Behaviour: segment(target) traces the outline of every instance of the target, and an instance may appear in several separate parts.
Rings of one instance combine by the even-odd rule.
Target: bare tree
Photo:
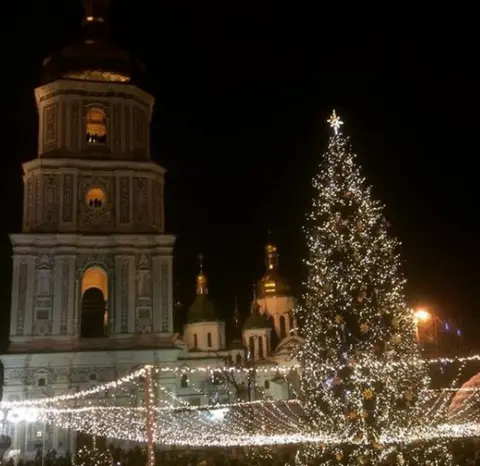
[[[231,389],[235,395],[235,401],[247,401],[248,397],[248,388],[247,377],[243,371],[237,371],[236,369],[242,368],[244,366],[234,365],[229,357],[224,357],[224,367],[217,370],[214,376],[217,377],[218,383],[220,383]]]

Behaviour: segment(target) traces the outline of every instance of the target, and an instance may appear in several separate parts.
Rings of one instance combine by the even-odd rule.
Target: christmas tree
[[[347,138],[340,131],[343,123],[334,112],[329,121],[332,132],[319,174],[313,179],[314,199],[306,230],[309,250],[306,290],[299,310],[305,342],[298,354],[302,367],[302,391],[305,410],[311,422],[312,431],[330,435],[334,442],[302,449],[299,453],[299,462],[322,457],[322,464],[379,464],[391,453],[393,447],[384,445],[386,437],[402,436],[421,415],[419,402],[427,396],[429,380],[416,343],[414,315],[406,304],[404,294],[405,281],[399,270],[398,242],[387,234],[389,225],[384,216],[382,205],[372,197],[371,190],[363,177]],[[439,451],[430,445],[416,446],[414,456],[423,461],[438,456]],[[405,461],[399,453],[397,463]]]

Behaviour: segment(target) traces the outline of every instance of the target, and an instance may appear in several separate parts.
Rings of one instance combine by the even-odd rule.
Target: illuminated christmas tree
[[[303,303],[299,310],[305,341],[298,355],[302,366],[302,388],[305,410],[311,422],[313,432],[331,434],[338,443],[300,449],[299,462],[322,457],[322,464],[379,464],[393,451],[384,445],[384,437],[400,435],[421,417],[419,400],[426,398],[429,380],[416,343],[414,316],[406,304],[404,294],[405,281],[399,270],[398,242],[387,234],[388,226],[381,204],[373,199],[370,188],[363,178],[348,139],[340,130],[343,123],[334,112],[329,121],[332,132],[319,174],[313,180],[314,193],[313,206],[306,229],[309,252],[307,263],[309,271]],[[439,454],[434,446],[422,445],[413,456],[426,460]],[[404,458],[399,454],[397,462],[403,464]]]

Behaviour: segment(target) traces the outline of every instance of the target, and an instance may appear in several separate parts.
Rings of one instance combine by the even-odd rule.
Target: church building
[[[280,277],[276,246],[270,243],[266,248],[266,272],[256,288],[250,315],[242,327],[237,316],[237,336],[231,341],[226,340],[225,327],[208,297],[208,282],[202,266],[196,281],[197,295],[188,312],[188,321],[181,336],[173,331],[172,260],[175,237],[165,232],[164,197],[165,170],[150,159],[150,122],[155,98],[142,89],[142,66],[109,40],[105,0],[86,0],[82,39],[45,59],[41,86],[34,90],[39,121],[38,154],[24,165],[23,231],[11,235],[13,263],[10,339],[8,353],[0,357],[4,367],[3,401],[16,401],[76,392],[95,385],[115,380],[147,364],[193,368],[201,366],[220,367],[253,365],[260,367],[290,364],[292,348],[300,342],[292,313],[295,303],[287,283]],[[162,372],[160,383],[163,387],[192,404],[235,401],[245,389],[249,400],[260,395],[271,398],[290,397],[288,387],[271,372],[249,381],[242,375],[236,380],[214,380],[207,374],[198,372],[190,377],[173,372]],[[26,459],[34,458],[40,444],[43,451],[55,449],[59,455],[75,451],[76,433],[34,423],[6,424],[3,432],[12,438],[11,450]]]

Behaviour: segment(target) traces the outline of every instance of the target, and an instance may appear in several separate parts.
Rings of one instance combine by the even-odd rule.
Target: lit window
[[[106,195],[104,190],[98,187],[96,187],[89,190],[86,195],[86,202],[88,206],[93,209],[98,209],[104,207],[106,204]]]
[[[103,110],[96,108],[92,108],[87,112],[86,119],[86,139],[87,143],[92,144],[105,144],[107,139],[106,128],[106,118],[105,113]]]

